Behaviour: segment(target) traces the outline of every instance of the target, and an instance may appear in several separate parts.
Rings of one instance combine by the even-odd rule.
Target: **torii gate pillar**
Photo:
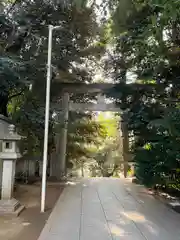
[[[69,101],[70,99],[68,91],[63,94],[62,102],[63,120],[63,125],[61,134],[60,139],[61,139],[60,144],[60,177],[62,177],[66,176],[66,161],[67,139],[68,127],[69,109]]]

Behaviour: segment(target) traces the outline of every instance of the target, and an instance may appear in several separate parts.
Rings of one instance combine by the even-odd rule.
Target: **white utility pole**
[[[44,139],[44,144],[43,161],[42,180],[41,200],[41,211],[42,213],[45,212],[45,207],[46,189],[46,180],[47,164],[48,146],[49,125],[49,119],[50,101],[50,96],[51,78],[51,68],[52,50],[52,36],[53,30],[59,29],[62,27],[60,26],[55,26],[49,25],[49,29],[48,46],[48,53],[47,68],[47,72],[46,91],[46,97],[45,116],[45,120]]]

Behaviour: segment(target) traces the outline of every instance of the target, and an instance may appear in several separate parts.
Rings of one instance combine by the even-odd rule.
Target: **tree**
[[[92,173],[97,171],[100,172],[100,175],[105,177],[109,177],[114,175],[117,170],[119,170],[121,163],[122,158],[121,160],[120,144],[121,144],[119,140],[120,136],[119,129],[119,117],[112,113],[100,113],[96,118],[97,123],[105,130],[105,131],[102,137],[101,135],[99,138],[100,145],[93,149],[94,150],[91,155],[91,156],[95,161],[90,164],[92,175],[95,175]]]
[[[38,152],[42,151],[42,147],[44,124],[44,112],[46,77],[46,71],[48,32],[48,24],[57,25],[62,25],[61,29],[53,33],[52,70],[51,112],[53,113],[54,105],[61,97],[59,82],[65,81],[74,82],[80,82],[91,81],[92,77],[92,70],[86,67],[89,61],[94,61],[94,59],[103,49],[98,43],[100,39],[99,36],[99,28],[96,22],[96,16],[93,7],[89,7],[85,6],[82,10],[79,10],[73,1],[56,1],[50,2],[39,0],[30,2],[20,1],[14,1],[13,3],[5,2],[0,19],[1,30],[0,33],[0,49],[1,53],[0,66],[0,74],[3,80],[0,84],[0,113],[11,116],[18,125],[20,132],[28,138],[25,148],[32,149]],[[53,139],[53,121],[50,127],[50,139]]]
[[[97,150],[96,149],[102,145],[102,139],[106,138],[107,131],[105,127],[100,123],[99,123],[93,119],[91,114],[76,114],[76,115],[72,113],[70,115],[68,133],[68,139],[67,144],[68,152],[67,157],[68,161],[73,163],[74,166],[83,168],[84,163],[91,160],[92,158],[92,153]]]
[[[128,129],[134,133],[136,139],[134,149],[135,149],[136,173],[139,178],[146,184],[161,184],[165,182],[167,178],[171,176],[171,169],[178,168],[179,162],[177,153],[178,129],[171,136],[166,132],[173,126],[177,126],[179,115],[179,107],[178,103],[179,99],[179,54],[180,38],[179,34],[180,18],[180,6],[178,2],[153,0],[151,1],[126,1],[127,5],[122,1],[116,1],[116,5],[112,2],[110,10],[112,22],[112,35],[113,41],[112,50],[108,62],[109,70],[108,72],[119,85],[111,91],[110,96],[113,96],[122,109],[126,111],[128,122]],[[163,121],[168,118],[172,120],[167,121],[165,126],[155,124],[157,119]],[[133,83],[127,85],[128,77],[129,73],[132,77],[134,73]],[[171,113],[167,118],[167,110]]]

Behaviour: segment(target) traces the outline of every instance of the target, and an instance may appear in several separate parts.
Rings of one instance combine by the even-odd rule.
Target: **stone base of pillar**
[[[19,214],[23,211],[25,207],[20,204],[19,201],[13,198],[14,199],[8,200],[0,200],[0,215],[10,215],[19,216]]]

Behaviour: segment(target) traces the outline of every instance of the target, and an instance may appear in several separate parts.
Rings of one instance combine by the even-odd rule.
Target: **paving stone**
[[[180,240],[180,231],[179,225],[180,219],[180,215],[170,210],[164,205],[152,197],[146,194],[142,190],[142,188],[122,179],[100,178],[95,178],[93,179],[86,179],[80,180],[72,185],[67,186],[57,203],[46,225],[41,234],[39,240],[122,240]]]

